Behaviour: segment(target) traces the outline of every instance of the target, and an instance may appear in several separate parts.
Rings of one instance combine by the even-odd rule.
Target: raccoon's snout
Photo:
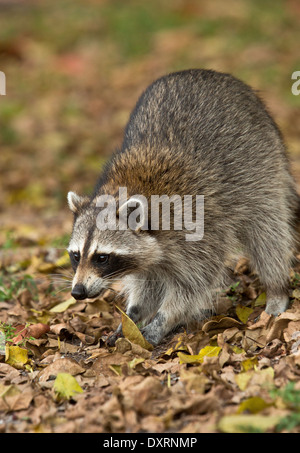
[[[82,284],[76,284],[72,290],[71,295],[77,300],[82,300],[87,298],[88,297],[86,289],[84,285]]]

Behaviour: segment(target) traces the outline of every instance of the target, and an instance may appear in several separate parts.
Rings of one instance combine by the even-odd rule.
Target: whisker
[[[158,282],[162,280],[145,279],[139,278],[141,279],[135,278],[134,281],[139,281]],[[122,277],[118,278],[120,279],[114,278],[116,279],[109,279],[110,282],[116,282],[120,281]],[[106,276],[105,277],[106,279]]]
[[[73,276],[72,272],[66,269],[66,268],[62,266],[58,266],[56,267],[61,269],[66,273],[71,276]]]
[[[46,275],[51,276],[68,276],[73,277],[73,276],[72,274],[56,273],[50,273]]]
[[[74,280],[73,279],[61,277],[53,277],[49,280],[53,283],[55,282],[70,283]]]
[[[72,286],[66,286],[68,287],[64,287],[54,293],[56,295],[61,292],[64,291],[66,291],[72,288]]]
[[[120,271],[116,270],[118,271],[111,272],[111,273],[106,275],[104,278],[108,278],[114,275],[115,275]]]

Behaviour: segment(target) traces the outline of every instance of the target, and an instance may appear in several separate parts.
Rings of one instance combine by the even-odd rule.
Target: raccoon
[[[68,195],[68,204],[74,215],[74,225],[68,249],[74,272],[72,295],[75,299],[95,298],[120,279],[127,302],[127,314],[135,322],[141,322],[143,336],[154,345],[159,344],[165,336],[178,326],[202,319],[213,313],[217,303],[216,288],[223,284],[226,273],[225,260],[238,248],[249,258],[252,267],[258,274],[267,294],[266,312],[275,316],[286,310],[289,304],[288,290],[290,269],[295,251],[299,201],[281,133],[259,97],[250,87],[231,75],[210,70],[193,69],[169,74],[153,82],[140,97],[125,129],[123,143],[107,164],[91,197],[82,197],[70,191]],[[195,196],[203,196],[204,232],[199,240],[189,240],[186,227],[173,228],[176,203],[170,204],[171,221],[169,229],[151,227],[152,211],[149,206],[153,194],[160,196],[192,196],[192,216],[196,214]],[[97,227],[97,218],[104,209],[116,208],[115,220],[110,214],[106,229]],[[124,208],[128,216],[131,201],[139,211],[138,221],[131,227],[124,223]],[[121,324],[110,339],[111,346],[122,332]],[[124,201],[120,199],[120,187],[126,188],[127,197]],[[99,201],[106,195],[110,195],[106,205],[99,208]],[[148,219],[148,228],[143,228],[144,219]],[[157,217],[162,220],[163,214],[158,212]]]

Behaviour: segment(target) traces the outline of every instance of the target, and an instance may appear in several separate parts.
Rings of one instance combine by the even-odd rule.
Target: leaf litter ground
[[[155,78],[172,71],[194,67],[205,67],[232,73],[259,90],[283,132],[291,156],[296,179],[300,185],[299,132],[299,99],[291,93],[291,73],[299,68],[299,5],[293,0],[276,2],[276,7],[263,6],[261,2],[228,0],[225,8],[223,1],[160,2],[156,0],[143,4],[134,0],[123,2],[75,0],[61,4],[61,0],[25,1],[14,0],[12,7],[0,0],[1,69],[7,76],[7,95],[1,97],[0,109],[1,123],[0,146],[1,183],[0,200],[1,221],[0,242],[0,432],[174,432],[299,431],[300,417],[299,354],[299,314],[300,288],[299,265],[291,273],[290,309],[275,320],[264,313],[265,296],[256,276],[249,273],[246,261],[240,261],[220,302],[223,313],[187,331],[181,330],[152,351],[139,343],[140,337],[132,324],[125,327],[127,338],[118,340],[115,348],[108,348],[106,339],[121,320],[122,300],[113,299],[114,293],[94,302],[75,302],[69,294],[71,276],[68,259],[63,250],[71,230],[71,219],[66,210],[66,194],[70,189],[90,194],[101,167],[122,139],[122,132],[138,96]]]
[[[21,262],[19,252],[14,256],[2,256],[6,263],[6,271],[2,272],[0,312],[0,431],[5,432],[82,432],[129,433],[148,432],[152,433],[239,432],[299,431],[300,385],[300,286],[297,266],[291,274],[290,308],[275,319],[264,312],[265,297],[256,275],[249,272],[246,259],[239,259],[229,271],[231,283],[221,294],[219,307],[222,312],[199,325],[170,334],[160,346],[153,348],[145,342],[138,329],[125,315],[123,300],[115,292],[107,292],[100,300],[76,302],[69,294],[70,267],[65,252],[38,247],[29,249]],[[115,347],[108,347],[105,341],[123,319],[125,338],[118,339]]]

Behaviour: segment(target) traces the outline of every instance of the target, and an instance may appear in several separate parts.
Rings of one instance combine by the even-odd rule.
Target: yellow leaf
[[[262,384],[265,383],[270,382],[273,380],[274,376],[274,370],[272,367],[268,367],[260,370],[256,370],[256,376],[258,376]]]
[[[145,339],[140,331],[134,322],[118,307],[116,308],[121,312],[122,316],[122,330],[124,337],[128,339],[130,341],[135,344],[137,344],[145,349],[149,350],[153,350],[153,345],[152,345]]]
[[[5,352],[5,362],[17,369],[23,369],[25,364],[28,362],[28,353],[26,349],[21,348],[18,346],[12,346],[6,345]]]
[[[240,390],[244,391],[246,389],[249,382],[253,375],[254,371],[249,371],[245,372],[242,372],[236,375],[235,378],[237,384],[240,389]]]
[[[70,259],[67,251],[65,251],[63,255],[54,262],[53,263],[39,262],[36,266],[38,271],[47,273],[52,271],[56,269],[56,268],[60,268],[69,267],[70,265]]]
[[[122,374],[122,369],[121,365],[110,365],[109,368],[110,369],[118,376],[122,376],[123,372]]]
[[[206,346],[200,350],[199,354],[195,355],[190,355],[180,352],[177,353],[178,356],[180,360],[180,364],[187,363],[202,363],[204,359],[204,357],[216,357],[220,354],[221,348],[217,346]]]
[[[266,403],[265,400],[260,397],[250,397],[244,401],[240,404],[237,413],[240,414],[244,412],[244,411],[248,411],[252,413],[253,414],[255,414],[270,406],[270,404]]]
[[[293,290],[292,297],[297,299],[300,300],[300,290],[299,288],[295,288],[297,289]]]
[[[274,375],[274,368],[270,367],[260,370],[255,370],[255,365],[253,370],[246,371],[238,374],[235,377],[236,382],[240,389],[240,390],[244,391],[247,387],[251,379],[251,385],[253,384],[261,386],[267,386],[273,383]]]
[[[48,324],[54,315],[51,315],[50,312],[44,310],[42,311],[31,308],[30,311],[34,313],[34,315],[35,319],[43,324]]]
[[[20,393],[21,393],[20,389],[17,386],[13,385],[8,385],[6,386],[2,384],[0,384],[0,396],[1,398],[5,398],[7,396],[14,396],[19,394]]]
[[[178,342],[174,347],[170,347],[165,353],[164,351],[164,355],[166,355],[170,356],[178,351],[179,348],[181,352],[182,351],[188,351],[188,349],[186,345],[183,345],[182,341],[178,341]]]
[[[244,349],[234,345],[230,348],[232,348],[233,352],[237,354],[241,354],[245,353],[245,350]]]
[[[218,424],[219,430],[226,433],[244,433],[256,431],[259,432],[264,432],[268,429],[273,428],[279,421],[282,416],[278,415],[271,416],[255,415],[254,414],[248,415],[243,415],[231,415],[225,416],[221,418]]]
[[[72,297],[65,301],[58,304],[52,308],[51,307],[50,312],[59,313],[66,311],[69,307],[77,303],[77,301]]]
[[[36,272],[42,264],[43,262],[42,258],[35,255],[33,255],[31,259],[29,270],[29,272]]]
[[[53,271],[56,267],[54,263],[52,263],[42,262],[39,258],[39,262],[33,262],[32,260],[32,266],[33,264],[36,269],[36,270],[40,272],[45,273]]]
[[[239,306],[236,307],[236,313],[240,321],[244,323],[245,324],[247,323],[249,316],[253,311],[253,309],[249,307],[239,305]]]
[[[167,378],[167,387],[170,388],[171,386],[171,375],[172,374],[168,373]]]
[[[82,389],[75,378],[75,377],[68,373],[58,373],[53,385],[54,390],[55,392],[60,398],[65,399],[69,399],[75,395],[77,393],[82,393],[83,391]]]
[[[256,307],[260,306],[264,306],[266,303],[266,293],[264,292],[262,293],[261,293],[255,301],[254,306]]]
[[[141,357],[137,357],[135,358],[129,362],[128,363],[129,368],[133,369],[140,363],[144,362],[145,360],[145,359]]]
[[[241,363],[242,371],[247,371],[253,369],[256,365],[257,367],[258,361],[257,357],[252,357],[254,358],[249,358],[242,361]]]
[[[70,259],[69,255],[67,251],[65,251],[63,255],[59,258],[56,260],[55,265],[57,267],[69,267],[70,265]]]

